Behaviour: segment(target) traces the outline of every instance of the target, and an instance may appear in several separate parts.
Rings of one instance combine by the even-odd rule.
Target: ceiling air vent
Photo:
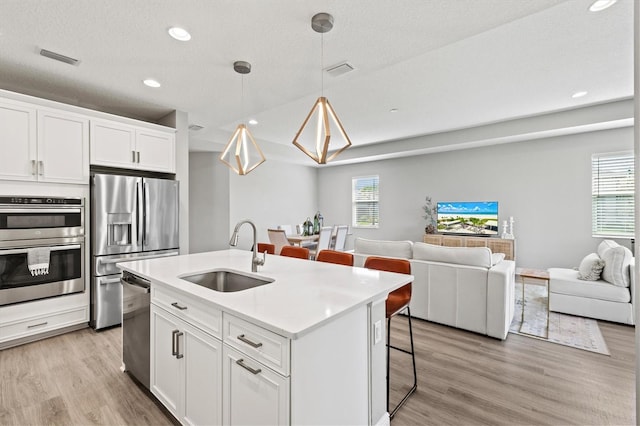
[[[333,77],[337,77],[352,71],[355,69],[352,65],[346,62],[340,64],[329,67],[325,69],[326,72]]]
[[[40,55],[62,62],[72,65],[77,65],[79,62],[79,60],[70,57],[51,51],[45,49],[41,49],[40,51]]]
[[[205,127],[195,124],[190,124],[188,127],[189,130],[192,131],[199,131],[203,129]]]

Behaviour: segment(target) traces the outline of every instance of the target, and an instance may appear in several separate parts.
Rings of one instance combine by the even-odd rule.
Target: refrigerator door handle
[[[143,182],[143,190],[144,212],[145,212],[143,220],[144,223],[143,228],[143,246],[147,244],[148,238],[147,231],[148,233],[149,223],[148,225],[149,218],[150,206],[149,199],[148,186],[147,182]]]
[[[136,238],[139,245],[143,243],[141,240],[142,236],[143,216],[142,214],[143,210],[142,211],[143,200],[142,202],[143,195],[141,192],[138,181],[136,183],[136,212],[137,216],[136,225],[137,226],[136,231]]]

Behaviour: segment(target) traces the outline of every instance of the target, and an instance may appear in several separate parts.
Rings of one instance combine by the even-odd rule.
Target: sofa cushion
[[[629,266],[633,258],[633,255],[630,250],[625,247],[619,245],[611,246],[605,249],[601,250],[600,249],[601,244],[598,249],[600,256],[605,263],[602,273],[602,279],[617,286],[624,287],[629,287],[630,283],[629,273]]]
[[[492,261],[491,250],[487,247],[449,247],[416,242],[413,247],[413,256],[414,260],[422,260],[445,263],[483,267],[488,268],[492,268]]]
[[[630,302],[630,294],[629,289],[611,284],[603,280],[593,281],[580,280],[578,277],[578,271],[570,269],[560,268],[550,268],[548,271],[550,276],[549,289],[550,293],[562,294],[609,301],[626,303]]]
[[[410,241],[394,241],[372,240],[357,237],[355,240],[354,245],[354,252],[357,253],[381,256],[402,258],[411,259],[413,252],[412,248],[414,243]]]
[[[597,253],[591,253],[582,260],[578,269],[578,278],[582,280],[595,281],[600,279],[602,271],[604,267],[605,263],[598,255]]]

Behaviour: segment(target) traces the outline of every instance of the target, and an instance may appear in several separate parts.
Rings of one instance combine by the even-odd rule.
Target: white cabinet
[[[96,165],[171,173],[175,173],[175,135],[172,130],[164,131],[148,129],[115,122],[96,120],[91,120],[91,164]]]
[[[222,344],[219,340],[201,331],[157,306],[151,305],[151,391],[181,423],[196,425],[215,425],[222,424],[221,396],[222,386],[221,368]]]
[[[0,105],[0,149],[2,153],[0,157],[0,178],[16,180],[36,180],[35,163],[37,156],[36,109],[25,104],[1,100]]]
[[[225,344],[223,350],[223,416],[223,425],[289,425],[289,379],[273,371],[261,363],[236,350]]]
[[[87,184],[89,180],[89,120],[84,116],[67,112],[45,109],[39,109],[17,101],[0,100],[0,149],[2,153],[0,160],[0,179]]]
[[[38,181],[69,183],[89,184],[89,121],[86,117],[70,113],[47,110],[38,110],[37,121],[38,125],[37,150],[38,156],[37,167]]]

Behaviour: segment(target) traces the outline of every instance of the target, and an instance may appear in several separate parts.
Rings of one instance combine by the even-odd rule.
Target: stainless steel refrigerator
[[[116,266],[117,262],[177,255],[179,246],[178,220],[179,216],[179,182],[175,180],[104,174],[94,174],[91,179],[91,245],[92,249],[91,266],[91,326],[98,329],[120,324],[122,317],[122,287],[120,283],[120,271]]]

